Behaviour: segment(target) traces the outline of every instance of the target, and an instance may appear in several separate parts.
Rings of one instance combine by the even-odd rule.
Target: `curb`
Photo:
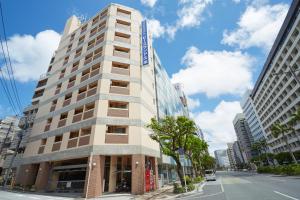
[[[181,198],[189,196],[196,193],[200,193],[203,192],[203,187],[204,187],[206,182],[205,181],[201,181],[203,182],[198,183],[195,190],[185,193],[181,194],[179,194],[173,197],[174,198]]]

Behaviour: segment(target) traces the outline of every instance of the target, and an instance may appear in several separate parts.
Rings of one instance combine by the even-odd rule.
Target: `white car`
[[[205,170],[205,177],[206,181],[216,181],[216,178],[214,170]]]

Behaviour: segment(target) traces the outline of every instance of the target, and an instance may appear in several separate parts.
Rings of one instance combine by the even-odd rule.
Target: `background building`
[[[152,117],[160,118],[166,115],[187,115],[188,111],[185,97],[180,87],[173,87],[152,45],[151,38],[148,34],[147,25],[139,11],[117,4],[110,4],[87,22],[80,22],[74,15],[67,20],[59,46],[50,62],[47,73],[41,77],[33,96],[32,105],[28,108],[26,116],[32,116],[35,122],[29,124],[27,143],[16,178],[16,183],[26,186],[34,186],[39,191],[76,192],[83,193],[85,197],[96,197],[105,192],[125,191],[140,194],[156,189],[158,185],[158,159],[161,155],[159,145],[149,137],[149,130],[144,127]]]
[[[220,168],[225,168],[230,166],[229,159],[228,160],[227,150],[215,150],[214,153],[216,161],[216,165]]]
[[[227,148],[228,146],[227,150],[227,154],[231,170],[232,169],[236,169],[236,163],[237,165],[236,160],[236,158],[233,147],[233,143],[227,143]]]
[[[299,15],[300,1],[296,0],[293,1],[286,17],[273,45],[268,56],[261,73],[256,83],[251,95],[255,107],[265,133],[270,147],[273,152],[276,153],[288,151],[287,147],[281,137],[275,138],[272,136],[270,128],[276,122],[285,124],[290,120],[291,116],[300,106],[300,89],[299,74],[300,64],[299,59],[300,39],[299,35],[300,27],[300,19]],[[300,127],[298,122],[295,127],[297,132],[287,134],[289,144],[293,151],[300,150],[300,142],[298,138],[300,138]]]
[[[233,121],[234,128],[235,130],[238,142],[239,142],[241,151],[245,160],[243,161],[248,162],[251,160],[252,156],[252,151],[251,146],[253,143],[253,139],[247,122],[243,113],[238,113],[235,117]]]
[[[247,90],[242,99],[240,103],[243,110],[243,113],[247,122],[249,126],[250,132],[253,138],[254,143],[255,142],[266,139],[266,135],[260,121],[260,119],[257,114],[257,112],[253,103],[253,101],[251,97],[251,90]]]

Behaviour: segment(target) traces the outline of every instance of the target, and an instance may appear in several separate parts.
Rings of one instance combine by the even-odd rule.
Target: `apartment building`
[[[284,124],[290,120],[292,114],[299,108],[300,102],[300,83],[297,79],[299,80],[300,56],[299,57],[300,49],[300,18],[299,14],[300,4],[300,0],[294,0],[292,3],[287,15],[272,47],[259,77],[252,92],[251,97],[261,123],[263,129],[265,133],[270,147],[273,152],[276,153],[288,151],[283,139],[281,136],[277,138],[273,137],[271,133],[271,126],[277,122]],[[299,139],[300,133],[300,125],[299,123],[295,125],[296,133],[291,132],[287,134],[288,141],[293,151],[300,150],[300,143]]]
[[[233,144],[234,143],[227,143],[227,154],[230,166],[231,169],[235,169],[237,164],[236,162],[236,158],[234,153]]]
[[[233,121],[233,125],[236,133],[237,139],[240,145],[240,147],[244,160],[245,163],[250,162],[251,159],[253,155],[251,147],[253,143],[253,139],[251,134],[250,131],[249,126],[247,122],[243,113],[238,113],[235,117]]]
[[[253,101],[251,97],[251,90],[247,90],[242,98],[242,99],[240,102],[241,108],[242,106],[243,113],[248,124],[250,129],[250,132],[253,138],[253,141],[256,142],[266,139],[266,135],[263,128],[262,127],[260,119],[258,116],[256,109],[253,103]]]
[[[5,164],[6,157],[10,155],[11,154],[10,147],[17,136],[18,132],[21,130],[18,126],[19,120],[16,116],[10,116],[6,117],[2,120],[0,120],[0,174],[3,173],[6,165]]]
[[[16,183],[26,186],[33,186],[39,191],[74,192],[82,193],[84,197],[90,198],[99,196],[106,192],[130,192],[134,194],[140,194],[158,188],[158,159],[160,155],[159,145],[149,137],[150,130],[145,127],[153,117],[159,118],[163,114],[183,114],[187,111],[186,99],[182,97],[170,82],[152,46],[152,40],[148,33],[147,25],[139,11],[117,4],[110,4],[86,22],[81,22],[74,16],[68,19],[59,45],[51,61],[47,72],[39,81],[32,100],[32,104],[37,107],[20,168],[16,176]]]

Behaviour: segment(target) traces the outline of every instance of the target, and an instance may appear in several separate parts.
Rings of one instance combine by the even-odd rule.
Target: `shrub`
[[[193,182],[196,183],[201,183],[199,182],[203,181],[203,177],[199,176],[195,178],[194,178]]]
[[[263,167],[259,167],[257,170],[258,173],[269,173],[276,174],[281,175],[279,174],[286,175],[290,175],[288,176],[296,175],[300,175],[300,165],[298,164],[292,164],[290,165],[284,165],[273,167],[267,166]]]
[[[173,193],[179,194],[180,193],[184,193],[185,191],[186,190],[177,183],[174,183],[173,186]]]
[[[195,188],[194,184],[190,183],[192,184],[188,184],[187,187],[188,192],[189,191],[193,191]]]
[[[187,186],[188,185],[192,183],[192,180],[189,176],[185,176],[184,178],[186,182]]]

